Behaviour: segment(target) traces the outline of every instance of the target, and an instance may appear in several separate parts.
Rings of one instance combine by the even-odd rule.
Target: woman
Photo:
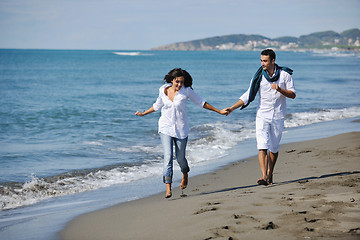
[[[189,128],[187,120],[186,108],[187,100],[189,99],[199,106],[209,110],[211,110],[223,115],[227,115],[227,111],[223,110],[219,110],[209,104],[202,98],[195,93],[192,88],[192,78],[188,72],[180,68],[175,68],[168,73],[164,78],[164,82],[166,82],[159,90],[159,95],[155,103],[147,110],[143,112],[136,111],[135,115],[140,116],[144,116],[155,111],[161,110],[161,116],[159,120],[159,130],[158,130],[164,150],[164,159],[163,180],[166,185],[166,193],[165,198],[169,198],[172,196],[171,187],[173,172],[173,145],[175,145],[175,154],[183,175],[183,177],[180,188],[185,189],[188,183],[188,173],[190,170],[185,155],[186,146],[188,138]]]

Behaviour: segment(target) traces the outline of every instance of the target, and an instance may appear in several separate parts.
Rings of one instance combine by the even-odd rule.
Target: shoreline
[[[173,198],[164,199],[165,187],[163,193],[137,200],[119,204],[114,206],[79,216],[70,222],[59,234],[60,239],[231,239],[258,239],[264,237],[268,239],[278,239],[282,237],[288,239],[308,238],[339,239],[357,239],[360,235],[360,213],[359,209],[360,193],[359,187],[360,173],[359,157],[360,153],[360,132],[350,132],[331,137],[281,145],[279,158],[274,173],[274,186],[258,186],[255,181],[261,176],[257,156],[235,162],[213,172],[192,177],[190,176],[188,188],[183,191],[186,197],[182,197],[180,188],[173,189]]]

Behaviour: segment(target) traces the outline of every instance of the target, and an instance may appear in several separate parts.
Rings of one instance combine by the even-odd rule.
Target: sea
[[[36,50],[0,49],[0,240],[7,240],[50,240],[59,238],[57,234],[72,219],[82,214],[124,202],[146,197],[164,191],[165,187],[162,181],[162,149],[157,130],[160,113],[156,112],[143,117],[135,116],[135,112],[148,109],[155,101],[164,77],[171,69],[180,67],[187,70],[193,78],[193,90],[218,109],[232,106],[247,89],[253,75],[260,65],[260,51],[170,51],[74,50]],[[326,137],[345,132],[360,131],[360,91],[360,53],[343,51],[277,51],[277,65],[292,67],[297,98],[287,100],[287,115],[282,143],[287,143]],[[255,139],[255,119],[257,99],[245,109],[233,111],[228,117],[201,108],[189,101],[187,108],[190,131],[187,149],[187,157],[191,169],[189,177],[212,171],[231,163],[257,154]],[[174,164],[174,187],[180,184],[181,176],[178,165]],[[278,161],[287,161],[280,156]]]

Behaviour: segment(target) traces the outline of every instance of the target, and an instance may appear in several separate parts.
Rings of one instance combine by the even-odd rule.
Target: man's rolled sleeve
[[[249,93],[250,89],[248,89],[239,99],[243,101],[245,106],[246,104],[247,106],[249,99]]]
[[[289,74],[286,80],[286,89],[291,91],[294,92],[295,96],[296,94],[296,92],[293,80],[291,76]]]

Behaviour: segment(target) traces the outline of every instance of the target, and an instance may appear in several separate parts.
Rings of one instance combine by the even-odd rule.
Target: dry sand
[[[323,139],[282,145],[274,176],[274,186],[260,186],[255,183],[260,176],[260,171],[257,157],[250,158],[245,162],[239,161],[215,172],[194,177],[190,179],[188,188],[184,192],[187,196],[181,196],[180,189],[174,189],[172,198],[165,199],[163,194],[122,204],[109,208],[83,215],[72,221],[60,234],[60,239],[71,240],[151,239],[271,239],[360,239],[360,132],[354,132]]]

